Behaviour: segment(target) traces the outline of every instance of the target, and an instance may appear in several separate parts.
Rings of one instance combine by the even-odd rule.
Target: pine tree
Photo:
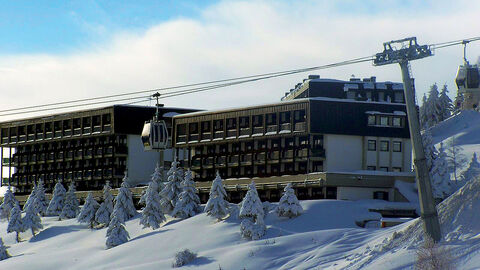
[[[5,219],[9,220],[10,213],[14,206],[19,204],[11,190],[12,189],[9,185],[4,195],[2,204],[0,206],[0,219]]]
[[[100,206],[95,215],[95,221],[97,224],[101,224],[108,225],[110,221],[110,217],[113,211],[113,196],[111,192],[111,188],[109,184],[109,181],[107,181],[103,189],[103,201],[100,205]]]
[[[23,226],[24,224],[24,230],[26,230],[30,229],[34,237],[36,232],[43,228],[43,227],[41,223],[41,219],[36,209],[33,204],[30,204],[26,210],[25,211],[25,215],[22,220]]]
[[[60,180],[55,185],[52,198],[47,208],[46,213],[49,216],[56,216],[60,215],[65,203],[66,190],[65,189]]]
[[[126,187],[126,183],[128,180],[128,178],[125,174],[125,176],[122,183],[117,195],[114,201],[115,201],[114,209],[113,211],[117,210],[117,218],[118,218],[120,222],[124,222],[128,220],[133,217],[137,213],[133,203],[132,194],[130,190]]]
[[[428,129],[428,123],[427,104],[427,99],[426,94],[424,94],[422,100],[422,104],[420,107],[419,114],[420,124],[422,129]]]
[[[163,166],[162,168],[158,162],[157,164],[154,172],[151,176],[151,180],[156,182],[158,191],[159,192],[163,189],[164,185],[164,173]]]
[[[193,180],[192,173],[189,169],[185,174],[184,182],[182,182],[183,190],[180,194],[178,200],[172,213],[172,216],[182,218],[186,218],[191,217],[195,215],[200,212],[200,206],[199,208],[200,200],[196,192],[195,183]]]
[[[149,185],[146,191],[146,207],[143,209],[140,224],[143,225],[143,228],[150,227],[157,230],[162,222],[167,221],[162,211],[160,201],[160,196],[158,190],[157,182],[152,180]]]
[[[216,178],[213,180],[209,195],[209,199],[206,204],[204,212],[206,212],[208,216],[213,216],[219,220],[223,218],[228,215],[228,203],[224,198],[228,196],[223,185],[223,182],[217,170]]]
[[[427,165],[427,168],[431,171],[435,159],[437,155],[437,151],[433,144],[433,141],[431,133],[429,129],[426,129],[423,134],[422,136],[422,140],[424,148]]]
[[[64,207],[63,208],[60,214],[59,218],[62,219],[68,219],[75,218],[77,215],[79,211],[79,202],[75,194],[75,186],[74,181],[71,181],[69,188],[66,194]]]
[[[125,227],[118,217],[119,211],[119,209],[114,209],[110,223],[109,223],[106,235],[107,239],[106,240],[106,245],[107,249],[110,248],[117,246],[128,241],[129,235],[125,228]]]
[[[167,178],[168,180],[160,193],[161,197],[161,204],[164,211],[168,213],[173,210],[178,200],[179,195],[182,191],[182,186],[181,184],[183,180],[183,174],[181,169],[177,167],[179,162],[173,161],[170,169],[167,174]]]
[[[480,163],[478,162],[476,153],[473,153],[473,155],[468,167],[460,176],[460,178],[464,184],[469,181],[473,179],[477,179],[480,174]]]
[[[455,185],[459,184],[458,183],[457,172],[458,168],[462,167],[463,165],[467,160],[465,156],[462,152],[463,152],[463,148],[457,144],[456,136],[453,136],[447,141],[445,149],[447,154],[447,159],[449,167],[449,169],[454,175]]]
[[[0,238],[0,261],[3,260],[7,259],[7,258],[11,257],[7,250],[7,248],[4,244],[2,238]]]
[[[286,217],[290,218],[298,216],[303,212],[303,209],[300,204],[298,200],[292,187],[291,183],[288,183],[286,187],[284,189],[284,194],[281,198],[278,204],[277,211],[278,216],[282,217]]]
[[[442,121],[450,117],[453,111],[453,104],[451,99],[449,98],[448,93],[447,85],[445,84],[442,89],[440,93],[439,99],[440,115],[440,119],[438,120]]]
[[[446,198],[451,194],[453,190],[449,172],[448,171],[447,156],[445,152],[442,143],[439,150],[439,151],[432,168],[431,173],[430,171],[432,186],[432,190],[434,198],[437,199],[442,200]]]
[[[33,183],[34,185],[32,189],[31,193],[28,197],[26,202],[25,203],[23,207],[23,211],[27,211],[26,210],[29,206],[31,204],[34,202],[36,194],[36,187],[37,187],[35,182]]]
[[[241,209],[240,207],[239,217],[242,218],[247,218],[251,219],[254,223],[260,216],[263,220],[264,213],[263,206],[256,189],[254,181],[252,181],[248,188],[247,194],[245,196],[241,203]]]
[[[98,203],[93,197],[93,195],[91,191],[90,191],[87,196],[84,206],[81,209],[79,214],[77,218],[79,223],[89,223],[89,228],[93,228],[94,227],[95,219],[95,214],[99,208],[99,204]]]
[[[36,189],[35,195],[35,199],[33,202],[34,205],[37,210],[37,211],[41,216],[45,216],[48,205],[47,199],[45,195],[45,190],[43,180],[39,179]]]
[[[7,232],[10,233],[15,232],[16,234],[16,241],[20,243],[19,233],[25,231],[21,215],[21,211],[19,205],[17,204],[11,209],[9,221],[7,228]]]
[[[440,116],[441,112],[439,105],[439,96],[438,87],[436,83],[435,84],[431,86],[428,96],[427,101],[426,107],[427,119],[427,127],[431,127],[435,125],[440,121]]]

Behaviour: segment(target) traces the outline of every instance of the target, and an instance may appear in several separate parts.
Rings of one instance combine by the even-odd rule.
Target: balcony
[[[104,123],[102,132],[105,133],[109,133],[111,130],[111,124],[105,124]]]
[[[235,129],[229,129],[231,130],[227,130],[227,133],[226,138],[229,139],[233,139],[237,137],[237,130]]]
[[[35,140],[35,134],[31,133],[30,132],[27,136],[27,141],[31,141],[30,142]]]
[[[297,122],[299,123],[295,123],[294,128],[294,132],[305,132],[306,130],[306,123],[304,122]]]
[[[98,148],[95,150],[94,157],[102,157],[103,153],[103,149],[102,148]]]
[[[61,138],[62,136],[62,131],[60,130],[56,130],[55,133],[55,138]]]
[[[72,135],[72,129],[65,129],[63,132],[63,136],[66,137],[68,137]]]
[[[226,167],[226,157],[224,156],[219,156],[221,157],[217,157],[216,163],[216,167],[218,168],[222,168]]]
[[[292,150],[288,150],[283,152],[282,162],[293,162],[294,155],[294,151]]]
[[[202,133],[201,136],[201,141],[210,141],[212,138],[212,133],[210,132],[204,132],[206,133]]]
[[[285,124],[281,124],[280,129],[279,135],[280,134],[287,134],[292,132],[291,128],[291,124],[289,123],[283,123]]]
[[[73,160],[74,154],[72,150],[71,150],[67,152],[66,155],[65,160]]]
[[[241,158],[241,160],[240,165],[245,166],[252,165],[252,161],[253,159],[252,154],[246,154],[248,155],[243,155]]]
[[[79,126],[78,128],[75,128],[73,134],[75,136],[80,136],[82,134],[82,130]]]
[[[231,167],[235,167],[239,165],[239,156],[237,155],[233,155],[235,156],[231,156],[229,157],[228,166]]]
[[[7,137],[2,137],[1,140],[1,144],[8,144],[9,142],[9,138]]]
[[[267,127],[265,135],[273,135],[277,134],[278,130],[278,126],[276,125],[271,125],[267,126]]]
[[[251,134],[251,128],[240,128],[240,133],[239,137],[245,138],[243,137],[249,137]]]
[[[269,154],[270,157],[268,161],[269,164],[275,164],[279,163],[280,156],[280,152],[278,151],[274,151]]]
[[[110,146],[105,149],[105,155],[103,156],[108,157],[112,157],[113,155],[113,146]]]
[[[197,133],[193,134],[190,134],[189,137],[189,142],[198,142],[199,138],[199,134]]]
[[[95,125],[93,128],[93,133],[96,134],[101,132],[101,126],[99,125]]]
[[[300,149],[302,150],[298,150],[297,153],[296,159],[299,161],[306,161],[308,158],[308,149]]]
[[[10,143],[14,143],[18,142],[18,137],[16,136],[11,136],[10,139]]]
[[[224,138],[224,131],[216,131],[214,134],[214,140],[219,140]]]
[[[186,135],[177,135],[176,142],[178,144],[182,144],[186,143]]]
[[[42,131],[41,133],[36,133],[36,140],[43,140],[44,139],[44,135]]]
[[[26,135],[20,135],[19,138],[19,140],[17,141],[22,142],[26,142],[26,137],[27,139]]]
[[[203,161],[203,168],[208,169],[213,168],[214,164],[214,158],[212,157],[207,157],[209,158],[204,158]]]
[[[255,164],[265,164],[266,154],[264,153],[258,153],[260,154],[256,154],[254,161]]]
[[[253,127],[252,137],[255,136],[263,136],[264,132],[264,130],[263,126],[258,126],[260,127]]]

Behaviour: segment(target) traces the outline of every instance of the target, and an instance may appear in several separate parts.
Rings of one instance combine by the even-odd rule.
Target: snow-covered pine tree
[[[60,214],[59,219],[69,219],[74,218],[78,215],[79,209],[79,202],[75,194],[75,185],[74,181],[71,181],[69,188],[66,194],[64,207],[63,208]]]
[[[159,192],[163,189],[164,185],[164,170],[162,166],[161,167],[159,163],[157,163],[154,173],[151,176],[151,180],[156,182],[158,191]]]
[[[4,244],[2,238],[0,238],[0,261],[3,260],[7,259],[7,258],[11,257],[7,250],[7,248]]]
[[[31,204],[34,202],[36,194],[36,187],[37,187],[35,182],[33,182],[33,186],[34,185],[32,189],[31,193],[28,197],[26,202],[25,203],[23,207],[23,211],[27,211],[26,210],[29,206]]]
[[[440,116],[439,97],[438,87],[436,83],[432,85],[428,94],[427,102],[426,106],[427,119],[427,123],[428,127],[432,127],[437,124],[440,120]]]
[[[428,128],[427,123],[428,123],[427,106],[427,99],[426,94],[424,94],[422,100],[422,104],[419,109],[419,117],[421,129],[426,129]]]
[[[45,191],[44,184],[42,179],[41,178],[38,182],[36,189],[35,195],[35,199],[33,202],[34,205],[37,210],[37,211],[41,216],[45,216],[46,212],[47,209],[49,204],[45,195]]]
[[[264,212],[262,203],[257,193],[254,181],[253,180],[249,187],[247,193],[241,203],[241,207],[239,213],[239,217],[243,219],[241,223],[240,230],[242,237],[249,239],[255,240],[259,239],[264,235],[266,231],[266,227],[264,223]]]
[[[112,215],[110,223],[109,223],[106,235],[106,245],[107,249],[110,248],[117,246],[128,241],[129,235],[125,228],[125,227],[118,217],[119,211],[119,209],[114,209]]]
[[[463,149],[460,145],[459,146],[457,141],[456,136],[452,136],[447,142],[445,148],[447,155],[447,159],[450,171],[453,172],[455,185],[456,186],[458,185],[457,170],[463,166],[463,164],[467,162],[467,158],[466,157],[463,153]]]
[[[133,217],[137,213],[133,203],[132,194],[130,190],[126,187],[128,178],[126,174],[125,176],[122,183],[117,195],[114,200],[115,203],[113,211],[117,210],[117,218],[118,218],[120,222],[124,222],[128,220]]]
[[[110,221],[110,217],[113,211],[113,196],[111,192],[111,188],[109,184],[109,181],[107,181],[103,189],[103,201],[100,205],[100,206],[95,215],[95,221],[96,223],[101,224],[108,225]]]
[[[160,200],[160,196],[158,190],[157,182],[152,180],[149,185],[146,191],[146,206],[142,212],[142,216],[140,220],[140,224],[143,225],[143,228],[150,227],[157,230],[162,222],[167,221],[162,211]]]
[[[452,115],[453,109],[453,104],[451,99],[449,98],[448,93],[447,85],[445,84],[442,88],[441,93],[440,91],[439,101],[440,115],[440,121],[442,121],[448,118]]]
[[[98,203],[93,197],[93,195],[91,191],[90,191],[87,196],[85,203],[81,209],[79,214],[77,218],[79,223],[89,223],[89,228],[93,228],[95,223],[95,214],[99,208],[99,204]]]
[[[200,206],[199,208],[200,200],[196,192],[195,183],[193,180],[192,172],[189,169],[185,174],[184,180],[182,183],[183,191],[180,193],[179,198],[172,213],[172,216],[180,218],[188,218],[193,216],[200,212]]]
[[[431,171],[435,159],[437,155],[437,151],[433,144],[433,141],[430,129],[426,129],[422,135],[422,139],[424,148],[427,165],[427,168]]]
[[[253,180],[249,186],[248,185],[248,190],[243,200],[242,199],[239,215],[240,218],[248,218],[255,222],[258,218],[260,215],[263,219],[264,215],[263,206],[256,189],[254,181]]]
[[[167,213],[171,212],[174,208],[178,200],[179,195],[182,191],[182,185],[183,177],[181,168],[178,168],[178,162],[173,160],[171,167],[167,173],[167,181],[164,187],[160,193],[161,199],[161,203],[163,210]]]
[[[17,204],[11,209],[9,221],[7,228],[7,232],[10,233],[15,232],[16,234],[16,241],[20,243],[19,233],[25,231],[21,215],[21,211],[19,205]]]
[[[25,227],[23,227],[25,231],[29,229],[31,230],[31,231],[34,237],[36,232],[43,228],[42,224],[41,223],[41,218],[38,213],[36,208],[35,208],[33,203],[29,205],[25,211],[25,215],[22,220],[23,226]]]
[[[213,180],[209,195],[209,199],[206,204],[204,212],[206,212],[208,216],[213,216],[219,220],[223,218],[229,214],[228,209],[229,205],[225,198],[228,197],[224,187],[222,178],[220,176],[218,170],[215,179]]]
[[[18,202],[15,197],[11,190],[12,189],[9,185],[4,195],[2,204],[0,206],[0,219],[5,219],[9,220],[10,213],[14,206],[17,205],[18,207]]]
[[[303,209],[298,200],[292,187],[291,183],[288,183],[286,187],[284,189],[284,194],[280,199],[280,200],[278,204],[277,211],[278,216],[282,217],[286,217],[290,218],[298,216],[303,212]]]
[[[461,179],[463,185],[467,182],[473,179],[477,179],[480,174],[480,163],[478,162],[476,153],[473,153],[472,159],[471,160],[469,164],[467,169],[460,175],[460,181]]]
[[[447,156],[443,147],[443,144],[441,144],[436,158],[430,172],[432,185],[432,189],[433,195],[435,199],[442,200],[448,197],[453,191],[452,183],[450,179],[450,174],[448,171]]]
[[[59,179],[56,184],[54,188],[53,195],[47,208],[46,213],[49,216],[59,216],[64,206],[66,194],[66,191],[63,185]]]

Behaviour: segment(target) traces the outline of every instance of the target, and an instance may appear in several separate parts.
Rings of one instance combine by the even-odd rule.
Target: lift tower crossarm
[[[410,134],[412,142],[414,158],[414,163],[418,186],[421,216],[426,234],[432,238],[436,242],[440,242],[442,237],[435,202],[432,193],[432,188],[420,131],[420,126],[415,103],[415,97],[413,81],[410,75],[409,68],[409,61],[423,58],[434,55],[428,45],[419,46],[415,37],[398,40],[383,43],[384,51],[376,54],[373,64],[376,66],[397,63],[401,66],[402,75]],[[395,45],[399,45],[401,49],[396,49]]]

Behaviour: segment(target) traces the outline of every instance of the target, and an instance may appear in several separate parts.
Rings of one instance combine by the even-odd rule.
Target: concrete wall
[[[412,150],[411,143],[410,139],[397,138],[379,137],[364,137],[364,168],[362,169],[367,169],[368,166],[375,166],[376,170],[380,170],[380,167],[388,167],[388,171],[393,171],[393,167],[401,168],[401,171],[407,172],[411,171],[412,154]],[[380,141],[389,141],[389,152],[380,151]],[[368,140],[376,140],[376,151],[368,151]],[[401,152],[393,152],[393,142],[401,142]]]
[[[140,135],[127,135],[128,155],[127,163],[128,175],[131,184],[135,185],[141,183],[145,183],[149,181],[151,175],[154,171],[156,165],[160,158],[159,152],[150,151],[148,152],[144,151],[143,145],[141,140]]]
[[[326,153],[326,160],[324,164],[324,170],[332,172],[333,171],[345,171],[362,170],[362,145],[363,141],[361,136],[338,135],[334,135],[326,134],[324,137],[324,145]]]
[[[374,192],[379,191],[389,192],[389,201],[392,201],[394,198],[394,190],[392,189],[380,188],[371,188],[349,187],[338,187],[337,190],[337,199],[340,200],[354,200],[373,199],[373,196]]]

